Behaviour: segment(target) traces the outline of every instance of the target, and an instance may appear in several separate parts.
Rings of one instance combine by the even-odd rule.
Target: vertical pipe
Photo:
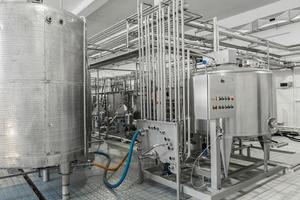
[[[267,54],[268,64],[267,68],[269,71],[270,67],[270,43],[271,42],[267,41]]]
[[[158,26],[157,24],[158,30],[158,62],[158,71],[157,69],[158,77],[158,109],[158,119],[160,122],[161,118],[161,97],[162,99],[161,90],[162,89],[161,86],[161,54],[161,5],[159,2],[158,17]]]
[[[178,121],[181,121],[181,84],[180,67],[180,40],[179,23],[180,25],[179,16],[179,0],[176,0],[176,30],[177,50],[177,56],[176,54],[177,60],[176,59],[177,69],[176,67],[178,83],[177,87],[178,93],[177,97],[178,97],[177,101],[178,107]]]
[[[188,125],[188,129],[187,127],[188,133],[188,153],[187,157],[190,157],[191,155],[191,132],[190,128],[191,130],[190,113],[190,50],[188,50],[187,53],[187,77],[188,75],[187,82],[187,109]]]
[[[214,17],[213,20],[213,33],[214,37],[213,39],[214,45],[213,43],[214,49],[214,51],[217,52],[219,51],[219,32],[217,22],[217,17]]]
[[[64,6],[63,1],[64,0],[59,0],[59,5],[60,9],[63,9],[64,8],[63,4]]]
[[[82,54],[83,58],[83,117],[84,133],[84,156],[87,157],[88,151],[88,141],[87,118],[87,113],[88,111],[86,107],[87,106],[87,98],[88,92],[86,91],[87,87],[87,69],[88,71],[87,64],[88,61],[86,48],[87,46],[86,27],[86,19],[83,17],[81,17],[81,18],[83,22],[83,56]],[[91,103],[89,102],[88,102],[89,105]]]
[[[162,90],[163,96],[163,121],[166,121],[166,56],[165,49],[166,51],[165,38],[165,8],[162,8],[162,39],[163,39],[162,46],[163,46],[162,50],[162,58],[163,66],[162,71],[163,77],[162,75],[163,83],[163,92]]]
[[[154,64],[155,52],[154,42],[155,40],[154,23],[154,13],[152,13],[151,16],[152,21],[151,26],[151,35],[152,37],[151,44],[152,42],[151,47],[152,45],[151,60],[152,76],[152,103],[153,110],[152,115],[153,113],[152,120],[155,120],[156,106],[156,98],[155,96],[156,92],[155,75],[155,68]]]
[[[160,103],[159,105],[160,97],[159,74],[159,57],[160,53],[159,38],[160,37],[159,32],[160,31],[159,26],[159,11],[157,11],[156,16],[156,48],[156,84],[157,88],[156,97],[156,105],[157,111],[156,120],[160,120]]]
[[[126,46],[128,50],[129,47],[129,23],[127,19],[126,24]]]
[[[139,49],[138,47],[139,55],[138,62],[139,62],[138,66],[139,70],[139,85],[140,101],[140,106],[141,114],[141,118],[143,118],[143,107],[142,90],[142,79],[141,62],[142,62],[141,57],[142,57],[141,54],[141,47],[142,49],[141,40],[141,28],[140,23],[141,25],[140,14],[140,0],[137,0],[137,7],[138,23],[138,43]]]
[[[60,165],[60,171],[62,178],[62,200],[69,200],[70,198],[70,192],[69,188],[70,184],[70,163],[66,162],[68,163],[64,163]]]
[[[142,89],[142,101],[143,119],[147,118],[146,117],[145,99],[145,66],[144,67],[145,62],[144,58],[145,54],[144,49],[145,48],[144,41],[144,24],[143,11],[143,7],[141,3],[140,6],[140,15],[141,19],[140,23],[141,27],[141,63],[142,75],[141,73],[142,79],[142,85],[141,83]]]
[[[95,85],[96,85],[97,100],[97,116],[99,116],[100,110],[100,91],[99,76],[99,69],[97,69],[97,76]]]
[[[159,7],[159,11],[160,17],[159,17],[160,35],[160,68],[160,101],[160,119],[162,122],[163,118],[164,108],[163,103],[164,99],[163,90],[164,90],[163,85],[163,67],[164,69],[163,62],[164,62],[163,57],[164,59],[163,52],[164,52],[163,47],[163,26],[162,7],[160,2]]]
[[[173,21],[173,61],[174,75],[174,100],[175,114],[175,118],[176,122],[178,120],[177,109],[178,108],[177,103],[177,83],[178,85],[177,78],[177,72],[176,67],[177,63],[176,54],[177,49],[176,48],[176,15],[175,8],[176,10],[175,1],[176,0],[172,1],[172,5]]]
[[[148,43],[148,49],[147,53],[148,59],[148,99],[149,105],[148,103],[149,107],[149,118],[147,119],[151,119],[152,112],[151,99],[151,76],[152,78],[151,73],[151,52],[150,35],[150,16],[148,16],[147,21],[147,27]]]
[[[185,154],[187,151],[187,147],[186,143],[187,139],[186,128],[186,84],[185,86],[186,78],[186,74],[185,55],[185,46],[184,39],[185,41],[184,33],[185,35],[184,28],[184,0],[181,0],[181,10],[180,8],[181,14],[181,33],[182,55],[182,92],[182,96],[183,116],[183,120],[184,128],[183,126],[184,146],[184,150]]]
[[[171,72],[172,74],[171,65],[171,25],[170,6],[168,6],[168,37],[168,59],[169,79],[169,120],[172,121],[172,103],[172,77]]]
[[[147,119],[149,119],[149,68],[148,51],[148,35],[149,37],[148,32],[148,16],[146,16],[145,19],[145,26],[144,24],[145,30],[145,35],[144,40],[145,38],[145,53],[146,67],[145,74],[146,72],[145,76],[146,82],[145,87],[146,85],[146,94],[145,96],[147,116],[146,114]]]

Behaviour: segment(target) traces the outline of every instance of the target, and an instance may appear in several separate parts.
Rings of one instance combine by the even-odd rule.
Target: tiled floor
[[[129,176],[121,187],[114,191],[109,190],[105,188],[102,182],[102,173],[100,170],[93,168],[78,168],[74,169],[71,179],[71,189],[72,199],[77,200],[147,200],[172,200],[176,198],[176,192],[173,190],[159,184],[147,180],[142,184],[138,183],[139,178],[137,172],[137,163],[135,158],[134,159],[133,164],[129,172]],[[293,173],[288,173],[282,176],[274,176],[271,181],[265,184],[259,183],[229,197],[225,200],[300,200],[300,170]],[[37,199],[29,187],[21,177],[9,178],[11,179],[0,180],[0,200],[35,200]],[[31,178],[48,200],[56,200],[60,199],[61,190],[60,181],[61,181],[60,177],[56,171],[52,170],[51,175],[51,179],[48,183],[44,183],[37,175],[30,175]],[[300,164],[300,158],[299,154],[280,155],[276,153],[272,154],[272,158],[282,161],[287,161],[291,160],[295,163],[299,161]],[[124,155],[124,151],[110,147],[109,152],[120,158]],[[292,143],[289,150],[295,150],[300,153],[300,148],[295,144]],[[0,170],[0,177],[8,173],[4,170]],[[115,176],[111,180],[112,182],[116,181]],[[108,147],[103,146],[106,151]],[[291,148],[292,145],[296,148]]]

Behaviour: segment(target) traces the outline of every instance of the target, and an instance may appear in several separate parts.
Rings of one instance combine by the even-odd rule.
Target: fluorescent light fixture
[[[293,21],[300,20],[300,15],[298,15],[294,17],[291,19]]]
[[[259,29],[261,29],[273,26],[281,24],[288,22],[287,20],[275,20],[277,21],[273,21],[269,23],[265,24],[261,26],[259,26]]]

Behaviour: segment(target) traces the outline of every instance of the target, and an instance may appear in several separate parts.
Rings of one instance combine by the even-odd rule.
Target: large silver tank
[[[232,112],[225,109],[221,112],[220,119],[224,114],[225,133],[226,135],[243,137],[244,136],[261,136],[270,134],[269,125],[268,123],[270,118],[276,118],[276,100],[272,75],[272,71],[255,68],[240,68],[235,65],[231,65],[227,66],[222,66],[206,71],[201,71],[196,73],[192,76],[193,94],[197,93],[193,97],[197,97],[197,94],[204,96],[206,91],[199,91],[200,85],[197,81],[195,83],[196,77],[202,76],[208,77],[208,80],[219,80],[211,77],[219,76],[221,80],[223,79],[230,78],[234,82],[228,87],[233,87],[232,94],[234,96],[235,102],[232,103],[234,107],[234,112],[228,115],[226,112]],[[206,121],[194,117],[195,127],[195,131],[206,134]],[[196,117],[197,108],[196,110],[197,104],[204,103],[194,98],[192,105],[192,112]],[[210,87],[217,83],[211,82]],[[221,93],[224,91],[218,91]]]
[[[82,153],[84,144],[83,139],[83,52],[83,20],[65,11],[47,7],[43,4],[20,2],[9,3],[1,2],[0,7],[0,168],[35,168],[58,165],[75,159]]]

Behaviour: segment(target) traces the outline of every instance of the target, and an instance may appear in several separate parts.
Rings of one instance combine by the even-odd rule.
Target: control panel
[[[178,136],[179,128],[178,123],[170,122],[165,122],[145,120],[137,120],[137,127],[142,129],[143,131],[141,135],[141,142],[138,149],[141,156],[146,156],[147,158],[158,159],[163,163],[169,163],[169,169],[172,173],[176,173],[176,168],[178,161],[179,157],[178,152]],[[142,154],[147,153],[144,155]]]
[[[228,73],[213,73],[209,74],[199,74],[193,77],[193,89],[194,97],[193,101],[194,109],[194,114],[197,119],[202,119],[207,120],[211,119],[228,118],[235,116],[236,103],[235,90],[235,76]]]

